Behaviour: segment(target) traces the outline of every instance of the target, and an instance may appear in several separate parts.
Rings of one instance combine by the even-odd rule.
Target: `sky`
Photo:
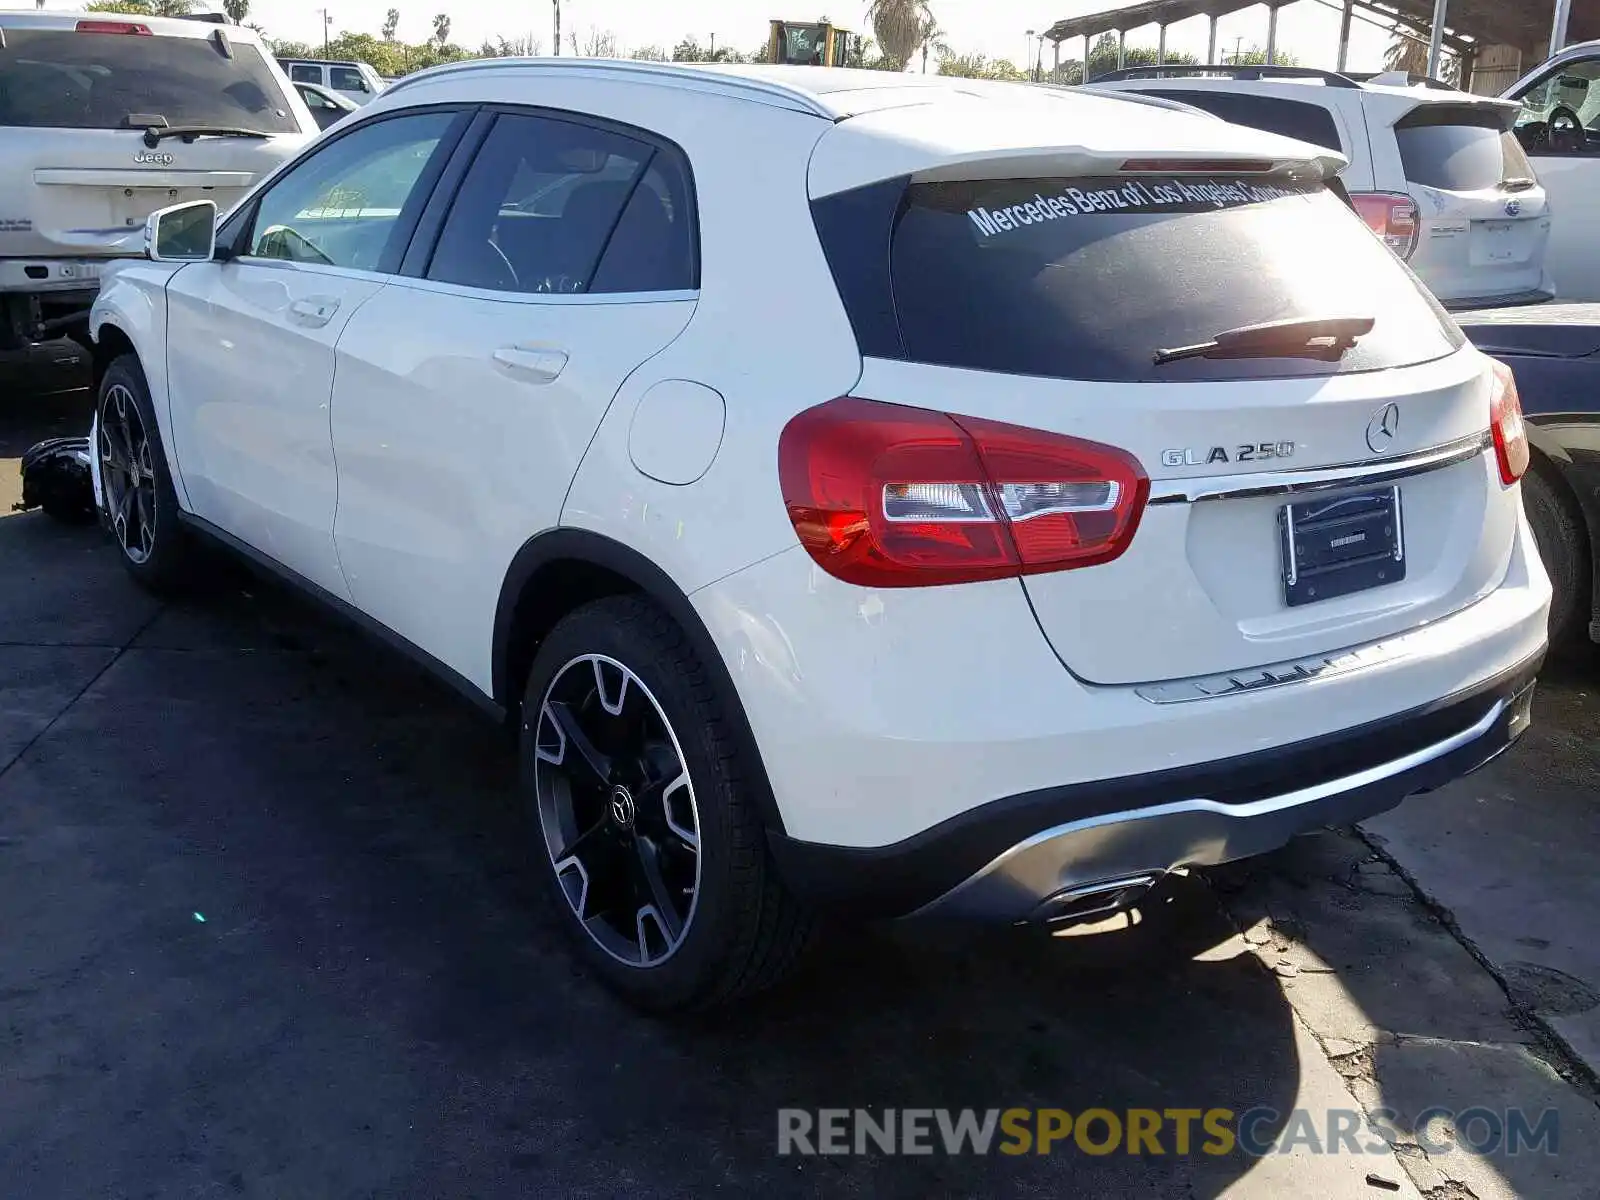
[[[580,40],[592,29],[616,32],[624,52],[652,44],[669,48],[688,35],[751,51],[765,42],[768,19],[815,19],[823,15],[855,31],[870,33],[863,0],[562,0],[563,32],[577,31]],[[435,12],[448,12],[452,21],[451,41],[473,48],[487,38],[536,35],[549,53],[552,7],[548,0],[523,0],[519,5],[497,0],[324,0],[332,17],[331,31],[378,32],[390,6],[401,10],[400,37],[414,41],[427,37]],[[1057,20],[1123,6],[1115,0],[932,0],[932,8],[955,51],[1022,62],[1028,50],[1027,30],[1043,30]],[[1279,47],[1297,56],[1303,65],[1333,68],[1337,50],[1338,12],[1315,0],[1301,0],[1280,11]],[[249,20],[261,24],[271,36],[314,42],[321,39],[322,7],[313,0],[252,0]],[[1265,45],[1268,10],[1260,5],[1219,21],[1219,56],[1238,46]],[[1380,70],[1388,32],[1357,20],[1353,28],[1349,69]],[[1197,17],[1169,28],[1168,47],[1205,57],[1209,23]],[[1129,42],[1156,45],[1156,28],[1129,33]],[[1080,55],[1080,42],[1062,44],[1063,59]],[[77,7],[65,0],[47,0],[50,8]],[[20,0],[0,0],[9,7]]]

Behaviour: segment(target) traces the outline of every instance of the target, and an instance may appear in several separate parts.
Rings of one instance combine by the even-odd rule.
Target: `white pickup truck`
[[[1551,233],[1546,255],[1558,298],[1565,301],[1600,301],[1600,40],[1567,47],[1515,83],[1504,95],[1524,105],[1514,128],[1547,194],[1551,215]]]

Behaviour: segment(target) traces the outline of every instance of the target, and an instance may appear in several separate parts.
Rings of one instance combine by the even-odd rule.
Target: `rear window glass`
[[[1091,380],[1159,381],[1324,375],[1392,367],[1440,358],[1463,344],[1459,331],[1407,269],[1338,198],[1320,184],[1256,176],[1121,177],[918,183],[907,188],[892,232],[886,297],[876,296],[870,247],[856,235],[840,240],[841,222],[819,212],[824,240],[850,252],[828,254],[866,352],[885,354],[881,310],[891,307],[901,356],[914,361],[1001,372]],[[1333,316],[1371,316],[1377,325],[1341,358],[1186,359],[1155,365],[1156,349],[1195,345],[1231,329],[1268,322]],[[839,201],[859,214],[868,211],[858,198]],[[852,276],[853,261],[868,265]]]
[[[234,41],[231,58],[225,56],[214,39],[207,39],[8,28],[0,54],[0,126],[89,129],[141,128],[159,118],[169,126],[205,125],[252,129],[268,133],[299,132],[275,74],[253,45]]]
[[[1326,108],[1310,103],[1244,93],[1163,88],[1146,90],[1144,94],[1152,94],[1179,101],[1200,108],[1229,122],[1293,138],[1321,147],[1344,150],[1333,115]]]
[[[1523,150],[1513,133],[1505,129],[1497,113],[1446,106],[1425,106],[1412,112],[1394,127],[1407,180],[1412,183],[1449,191],[1475,191],[1493,188],[1514,179],[1534,179],[1534,175]]]

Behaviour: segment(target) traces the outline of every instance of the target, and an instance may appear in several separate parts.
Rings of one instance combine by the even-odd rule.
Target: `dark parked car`
[[[1508,364],[1515,372],[1533,454],[1532,468],[1522,480],[1525,507],[1554,588],[1551,616],[1552,641],[1575,640],[1585,634],[1600,643],[1600,576],[1596,573],[1600,535],[1600,304],[1551,304],[1457,313],[1458,322],[1477,346]]]

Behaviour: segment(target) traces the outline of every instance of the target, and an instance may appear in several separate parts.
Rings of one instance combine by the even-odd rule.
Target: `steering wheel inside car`
[[[1587,148],[1587,135],[1577,112],[1565,105],[1557,105],[1550,111],[1547,121],[1547,139],[1550,150],[1558,152],[1580,152]]]

